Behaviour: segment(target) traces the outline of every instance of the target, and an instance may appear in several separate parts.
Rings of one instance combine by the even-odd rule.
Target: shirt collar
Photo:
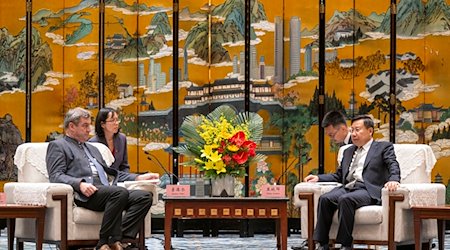
[[[66,141],[73,143],[79,146],[83,145],[85,143],[82,143],[71,137],[67,135],[65,135],[64,138]]]
[[[370,148],[373,141],[373,137],[372,139],[370,139],[367,143],[362,146],[362,147],[364,150],[365,151],[366,151]]]
[[[346,144],[349,144],[351,136],[351,133],[347,133],[347,135],[344,140],[345,145]]]

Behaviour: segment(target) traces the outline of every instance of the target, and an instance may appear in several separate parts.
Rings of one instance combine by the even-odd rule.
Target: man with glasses
[[[133,241],[137,235],[144,219],[152,204],[152,194],[142,190],[128,190],[123,187],[118,187],[116,182],[155,179],[159,178],[159,174],[149,173],[140,175],[121,171],[108,167],[101,154],[96,147],[87,143],[91,129],[91,113],[83,108],[74,108],[67,112],[64,119],[65,136],[49,143],[47,151],[46,160],[50,182],[70,184],[74,190],[75,205],[96,211],[104,211],[101,228],[99,234],[99,240],[95,249],[108,250],[121,250],[127,248],[131,245],[124,243]]]
[[[329,234],[334,214],[338,209],[338,230],[336,238],[336,242],[342,245],[341,249],[352,249],[353,239],[352,235],[354,224],[354,220],[355,210],[363,206],[381,204],[381,190],[384,186],[390,191],[394,191],[398,188],[400,179],[400,169],[395,154],[392,142],[376,141],[373,140],[374,124],[373,120],[367,115],[352,118],[351,131],[353,145],[344,150],[343,157],[338,168],[335,173],[315,175],[308,175],[303,181],[308,182],[340,182],[342,185],[320,196],[317,208],[317,222],[313,237],[317,243],[317,249],[324,250],[329,249]]]
[[[352,143],[351,138],[351,134],[347,125],[345,115],[338,111],[334,110],[325,114],[323,119],[321,125],[324,129],[325,133],[332,141],[341,146]]]

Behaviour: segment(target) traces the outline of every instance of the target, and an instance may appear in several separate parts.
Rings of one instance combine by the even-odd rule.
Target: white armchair
[[[48,175],[45,160],[48,143],[23,143],[17,149],[14,158],[14,162],[18,169],[18,182],[9,182],[4,185],[4,190],[6,194],[6,202],[9,204],[22,204],[45,205],[47,208],[46,213],[44,237],[45,242],[57,244],[60,249],[68,249],[72,246],[94,245],[98,242],[99,233],[103,212],[95,212],[75,205],[73,198],[73,189],[70,185],[57,183],[49,183]],[[15,233],[19,247],[23,249],[23,242],[28,241],[34,241],[34,221],[31,219],[17,219]],[[126,182],[123,186],[130,186],[130,189],[140,189],[147,190],[153,193],[153,204],[156,204],[158,198],[155,187],[147,182]],[[140,235],[150,236],[151,230],[151,217],[150,212],[146,216],[144,225],[139,234],[139,247],[144,250],[144,242],[145,238]],[[104,145],[100,143],[91,143],[99,149],[108,165],[111,165],[114,159],[109,149]]]
[[[388,245],[388,249],[395,249],[395,245],[414,244],[413,218],[411,206],[418,205],[440,205],[445,204],[445,186],[441,184],[432,184],[430,175],[436,161],[434,154],[428,145],[416,144],[393,144],[401,171],[401,186],[396,192],[389,192],[385,189],[382,190],[382,205],[365,206],[356,210],[353,236],[355,244],[382,245]],[[303,238],[307,238],[308,249],[314,249],[313,232],[315,225],[318,199],[320,195],[327,192],[336,187],[337,183],[322,183],[300,183],[295,186],[294,193],[294,205],[300,209],[301,217],[301,234]],[[431,239],[437,237],[437,227],[436,220],[425,220],[422,229],[422,242],[429,243]],[[335,239],[337,232],[337,214],[336,212],[329,235],[331,240]],[[338,163],[342,158],[342,154],[345,146],[340,149],[338,156]]]

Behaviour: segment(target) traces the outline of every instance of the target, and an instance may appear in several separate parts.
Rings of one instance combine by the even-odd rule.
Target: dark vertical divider
[[[389,134],[390,142],[395,143],[395,130],[396,108],[396,19],[397,9],[396,0],[391,0],[391,4],[390,11],[391,9],[390,22],[390,78],[389,115]]]
[[[99,46],[98,53],[98,105],[99,109],[104,107],[105,103],[104,98],[105,93],[104,92],[104,77],[105,69],[104,64],[105,60],[104,55],[104,45],[105,29],[104,24],[105,26],[105,0],[99,0],[99,37],[98,48]]]
[[[179,38],[179,0],[173,0],[173,78],[172,76],[173,82],[173,142],[173,147],[177,147],[179,139],[179,122],[178,118],[179,114],[179,105],[178,101],[179,87],[179,80],[178,75],[179,63],[178,59],[179,53],[179,44],[178,46]],[[173,171],[174,177],[173,182],[175,185],[178,181],[178,153],[172,150],[173,156]]]
[[[319,173],[324,173],[324,131],[320,124],[324,116],[325,106],[325,5],[325,0],[319,0],[319,85],[318,89],[319,93],[319,99],[318,108],[319,106],[318,115],[318,119],[319,141],[319,164],[318,169]]]
[[[249,112],[250,110],[250,27],[251,23],[250,4],[250,0],[245,0],[245,85],[244,100],[244,104],[245,112]],[[249,187],[250,189],[249,180],[249,165],[248,167],[247,165],[246,170],[247,175],[245,177],[245,197],[249,197]]]
[[[26,66],[25,64],[26,72],[26,105],[25,103],[26,108],[25,115],[26,113],[25,121],[26,125],[25,132],[25,142],[31,142],[31,129],[32,107],[32,94],[33,88],[31,80],[32,78],[31,62],[32,56],[32,0],[26,0],[26,61]]]

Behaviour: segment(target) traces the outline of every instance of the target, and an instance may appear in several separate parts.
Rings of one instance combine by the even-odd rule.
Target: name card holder
[[[190,185],[167,185],[166,188],[166,196],[171,197],[189,197],[190,195]]]
[[[266,184],[262,186],[261,191],[261,197],[266,198],[282,198],[286,197],[285,192],[285,185],[274,185]]]

